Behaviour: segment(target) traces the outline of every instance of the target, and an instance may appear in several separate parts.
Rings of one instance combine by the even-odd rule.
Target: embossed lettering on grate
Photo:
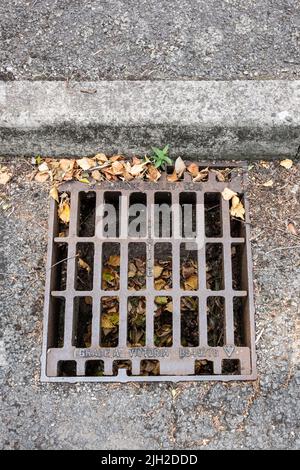
[[[251,252],[250,254],[248,205],[244,192],[245,165],[231,164],[227,181],[219,182],[216,172],[210,171],[207,181],[193,183],[189,173],[176,183],[168,183],[165,174],[158,183],[138,181],[109,183],[102,182],[93,187],[77,182],[65,183],[59,190],[69,196],[71,209],[69,226],[62,226],[57,217],[57,203],[51,200],[47,276],[46,283],[41,381],[86,381],[103,382],[152,381],[250,380],[256,378]],[[227,186],[239,195],[246,209],[245,223],[230,216],[230,202],[223,200],[221,193]],[[137,204],[139,210],[135,212],[130,209]]]

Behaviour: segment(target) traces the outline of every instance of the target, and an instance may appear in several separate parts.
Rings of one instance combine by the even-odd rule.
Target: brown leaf
[[[40,183],[43,183],[47,181],[48,180],[50,176],[48,172],[46,173],[38,173],[36,174],[34,179],[36,179],[34,180]]]
[[[153,270],[154,274],[154,278],[156,279],[160,277],[164,269],[165,268],[159,265],[155,265]]]
[[[273,180],[269,180],[264,183],[263,184],[264,187],[267,188],[272,188],[272,187],[274,183],[274,182]]]
[[[284,159],[286,160],[282,160],[280,163],[280,166],[284,167],[286,169],[290,169],[293,165],[293,161],[290,159]]]
[[[223,170],[213,170],[216,175],[217,180],[220,182],[225,182],[226,180],[225,174],[221,171]]]
[[[230,211],[230,214],[234,217],[240,218],[244,220],[245,209],[244,208],[243,204],[237,196],[233,196],[232,199],[232,203]]]
[[[120,155],[114,155],[110,157],[109,160],[111,162],[115,162],[124,158]]]
[[[2,185],[6,185],[10,180],[12,175],[10,175],[12,174],[6,171],[2,171],[5,169],[0,170],[0,184]]]
[[[96,164],[95,160],[85,157],[81,158],[83,159],[79,159],[78,158],[77,163],[81,169],[82,169],[85,171],[90,169],[96,166]]]
[[[96,181],[102,181],[103,179],[99,170],[93,170],[91,174],[92,178]]]
[[[57,187],[55,186],[53,186],[50,190],[49,195],[50,193],[50,195],[55,201],[59,203],[59,199]]]
[[[68,224],[70,221],[70,207],[69,203],[65,200],[66,201],[61,201],[58,207],[58,215],[61,220],[66,224]]]
[[[147,168],[147,177],[150,181],[154,182],[158,181],[158,180],[161,176],[161,174],[157,168],[156,169],[154,165],[149,165]]]
[[[186,279],[188,278],[195,273],[195,268],[192,266],[187,266],[183,265],[182,268],[182,275],[184,279]]]
[[[130,171],[131,175],[136,177],[141,175],[144,171],[145,169],[146,161],[145,163],[137,164],[133,165],[130,169]]]
[[[111,255],[108,260],[107,263],[107,264],[111,266],[116,267],[120,266],[120,256],[118,255]]]
[[[101,163],[107,162],[108,160],[108,159],[105,154],[101,153],[95,155],[95,159]]]
[[[89,274],[91,270],[90,266],[83,260],[84,259],[79,258],[78,261],[78,266],[82,269],[86,270]]]
[[[116,175],[122,175],[124,172],[124,167],[122,162],[118,161],[114,161],[111,166],[113,174]]]
[[[235,196],[237,196],[237,193],[226,187],[223,191],[222,194],[222,196],[225,201],[229,201],[230,200]]]
[[[206,169],[201,170],[193,179],[193,182],[199,182],[205,180],[208,176],[209,171],[207,167]]]
[[[128,270],[128,277],[131,278],[135,276],[137,272],[137,268],[134,263],[129,263]]]
[[[157,279],[154,281],[155,287],[155,289],[158,290],[163,290],[166,285],[166,282],[162,279]]]
[[[71,172],[73,169],[75,164],[75,160],[73,159],[60,159],[59,161],[59,165],[61,169],[64,173]]]
[[[171,175],[167,175],[167,181],[170,182],[174,182],[178,181],[178,176],[175,170],[174,170],[172,174]]]
[[[292,234],[295,235],[297,235],[297,231],[295,226],[293,222],[289,222],[287,226],[288,231]]]
[[[198,276],[196,275],[191,275],[184,283],[186,291],[187,290],[196,290],[198,287]]]
[[[141,163],[141,159],[138,158],[134,156],[132,158],[132,165],[137,165]]]
[[[192,163],[187,167],[187,171],[194,177],[196,177],[197,176],[199,172],[199,168],[197,164],[196,163]]]

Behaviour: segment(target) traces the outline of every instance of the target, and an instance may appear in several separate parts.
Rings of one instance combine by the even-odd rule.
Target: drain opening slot
[[[222,297],[209,297],[207,300],[207,324],[208,346],[215,347],[224,346],[225,338],[225,299]]]
[[[154,196],[154,234],[156,238],[168,238],[172,237],[172,196],[170,192],[156,192]]]
[[[86,376],[97,377],[102,377],[104,374],[104,361],[100,360],[88,360],[90,361],[86,361],[85,368],[85,374]]]
[[[185,347],[195,347],[199,346],[199,304],[198,297],[189,297],[181,297],[181,345]]]
[[[128,289],[137,291],[146,289],[146,244],[142,242],[135,243],[129,243],[128,246]]]
[[[208,360],[196,360],[195,363],[195,375],[213,375],[214,372],[213,367],[213,362]]]
[[[128,347],[142,347],[146,345],[146,301],[145,297],[132,296],[128,298],[127,333],[127,343]]]
[[[191,250],[186,248],[187,243],[180,243],[180,285],[181,289],[186,290],[192,291],[193,290],[197,290],[199,285],[198,274],[198,254],[197,250]]]
[[[50,326],[48,332],[48,339],[47,344],[48,348],[63,348],[64,344],[64,332],[65,328],[64,324],[65,320],[65,298],[59,297],[51,297],[50,304],[49,324]]]
[[[100,346],[103,347],[114,348],[118,346],[119,340],[119,298],[114,296],[106,296],[101,298],[101,325],[100,342]]]
[[[74,297],[74,330],[73,345],[78,348],[89,348],[91,345],[91,339],[92,317],[92,297]]]
[[[224,288],[224,276],[223,265],[224,267],[223,258],[223,245],[219,243],[207,243],[206,246],[206,278],[207,288],[214,291],[223,290]]]
[[[190,192],[184,192],[179,194],[179,204],[180,208],[179,215],[180,213],[181,231],[181,236],[184,238],[196,238],[197,235],[196,230],[197,225],[196,216],[196,193]]]
[[[103,220],[102,224],[103,228],[103,236],[109,238],[118,238],[120,235],[120,206],[121,192],[112,191],[104,192],[103,217]]]
[[[156,376],[160,375],[160,364],[158,360],[142,360],[140,364],[140,375],[145,376]]]
[[[81,237],[90,237],[94,236],[95,232],[95,223],[96,201],[96,194],[93,190],[88,192],[79,192],[79,213],[78,236]]]
[[[204,196],[205,220],[205,233],[206,237],[222,237],[222,228],[221,205],[221,197],[220,193],[205,193]]]
[[[93,243],[78,243],[76,247],[76,257],[75,261],[76,265],[75,274],[75,289],[78,291],[88,291],[92,290],[93,286],[93,278],[94,256],[94,247]]]
[[[102,246],[102,273],[101,280],[102,290],[109,291],[114,291],[119,290],[120,286],[120,265],[121,261],[120,256],[120,244],[112,242],[105,242]]]
[[[134,237],[138,238],[141,237],[145,237],[147,232],[147,197],[145,193],[137,192],[139,193],[131,193],[129,198],[129,202],[128,233],[129,237]]]
[[[114,361],[113,362],[113,376],[117,376],[119,374],[119,370],[121,369],[125,369],[128,376],[131,376],[132,374],[132,364],[130,360],[116,360]]]
[[[67,269],[68,247],[68,243],[57,243],[54,247],[54,257],[52,271],[52,290],[57,291],[63,291],[66,289],[67,277]]]
[[[172,244],[168,242],[160,242],[155,244],[154,249],[154,285],[155,289],[159,291],[171,289],[172,287]]]
[[[61,377],[75,377],[77,374],[77,366],[76,361],[68,360],[70,361],[59,361],[58,364],[58,376]]]
[[[155,299],[154,325],[154,343],[156,347],[171,347],[173,343],[173,304],[171,296],[156,296]]]

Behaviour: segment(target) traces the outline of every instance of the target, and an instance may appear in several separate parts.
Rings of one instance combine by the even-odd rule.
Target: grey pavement
[[[161,79],[225,79],[291,79],[300,78],[300,5],[298,0],[180,0],[154,2],[143,0],[84,0],[1,0],[0,5],[0,79],[5,80],[101,80],[130,79],[134,80]]]
[[[299,344],[300,340],[299,317],[300,252],[298,239],[286,230],[286,221],[291,220],[299,227],[299,187],[300,165],[295,165],[291,171],[284,170],[276,161],[266,169],[257,164],[250,170],[249,197],[251,206],[252,240],[256,313],[256,325],[259,379],[254,382],[213,383],[155,384],[41,384],[39,379],[42,329],[43,294],[47,236],[48,186],[28,180],[31,169],[30,160],[15,157],[9,164],[14,174],[12,181],[4,190],[5,208],[0,208],[1,243],[0,296],[0,377],[1,383],[0,448],[15,449],[237,449],[300,449],[299,427],[300,421],[299,398]],[[261,184],[273,178],[274,188],[265,188]]]

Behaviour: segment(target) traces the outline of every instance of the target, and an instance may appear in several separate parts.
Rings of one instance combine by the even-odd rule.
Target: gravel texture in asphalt
[[[153,2],[142,0],[95,0],[91,1],[71,0],[60,1],[56,0],[2,0],[0,4],[0,79],[58,80],[145,79],[239,79],[243,78],[256,79],[283,78],[287,79],[300,78],[300,5],[298,0],[210,0],[181,0]]]
[[[40,368],[44,274],[46,249],[48,202],[48,185],[29,181],[27,176],[32,170],[29,159],[15,158],[8,162],[13,171],[12,181],[1,188],[0,223],[1,228],[0,299],[1,303],[0,328],[0,378],[1,388],[0,447],[7,449],[214,449],[294,449],[299,448],[299,386],[300,382],[299,363],[300,326],[299,322],[300,248],[299,182],[300,164],[296,164],[289,170],[280,167],[278,162],[267,164],[255,163],[250,171],[249,192],[251,211],[255,293],[258,364],[259,379],[252,383],[186,383],[175,386],[168,384],[76,384],[41,384],[39,380]],[[297,230],[294,234],[286,229],[290,221]],[[271,179],[274,183],[272,188],[262,185]]]

